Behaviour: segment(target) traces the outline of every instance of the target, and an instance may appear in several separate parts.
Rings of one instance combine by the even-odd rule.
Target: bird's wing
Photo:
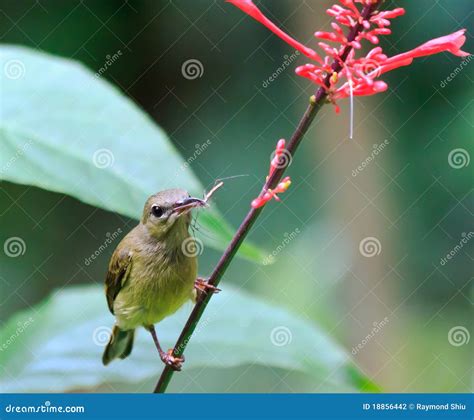
[[[112,256],[109,266],[105,282],[105,289],[108,306],[112,314],[114,314],[113,307],[114,301],[120,291],[126,282],[129,275],[132,264],[132,252],[122,249],[117,249]]]

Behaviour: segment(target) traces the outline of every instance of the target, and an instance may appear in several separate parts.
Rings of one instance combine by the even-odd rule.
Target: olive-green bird
[[[194,239],[189,233],[192,208],[207,206],[206,202],[200,199],[191,197],[187,192],[181,189],[169,189],[153,195],[146,202],[140,223],[126,235],[116,248],[111,258],[105,283],[105,288],[108,307],[117,320],[101,361],[106,365],[116,358],[124,359],[131,353],[134,339],[134,332],[137,327],[144,326],[151,334],[162,361],[178,371],[185,359],[173,356],[172,351],[164,352],[161,347],[153,325],[176,311],[189,299],[195,300],[197,291],[217,290],[201,279],[197,279],[197,246]]]

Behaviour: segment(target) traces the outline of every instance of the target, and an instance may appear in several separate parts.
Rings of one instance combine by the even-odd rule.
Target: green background
[[[288,171],[294,182],[280,204],[270,203],[249,237],[277,256],[275,265],[262,266],[236,259],[222,282],[236,284],[321,326],[350,352],[386,316],[390,322],[354,356],[364,372],[388,392],[466,392],[472,388],[472,341],[458,348],[448,342],[448,331],[459,325],[472,332],[472,242],[444,266],[439,262],[472,228],[472,165],[457,169],[449,165],[448,156],[451,150],[462,147],[472,157],[472,62],[442,88],[441,84],[462,60],[449,54],[427,57],[383,77],[390,89],[384,94],[355,100],[354,139],[349,139],[349,112],[347,100],[338,116],[329,105],[319,114]],[[229,4],[217,1],[3,1],[0,14],[1,42],[24,45],[80,61],[96,73],[110,56],[121,50],[121,57],[102,75],[146,111],[167,132],[185,160],[194,155],[197,146],[210,139],[210,146],[190,165],[205,186],[210,187],[216,178],[245,175],[228,181],[217,195],[215,203],[233,225],[238,225],[267,173],[270,154],[278,138],[289,138],[315,87],[293,74],[294,67],[307,61],[301,56],[267,86],[265,82],[293,50]],[[4,322],[16,311],[38,303],[57,286],[102,283],[112,248],[88,266],[83,263],[111,231],[128,231],[135,222],[84,204],[72,198],[31,187],[0,182],[1,241],[17,235],[27,242],[27,252],[19,260],[1,255],[0,283],[1,293],[0,319]],[[393,23],[393,34],[381,43],[389,56],[406,51],[432,38],[472,25],[472,3],[466,0],[417,2],[386,2],[407,8],[407,14]],[[196,370],[177,376],[171,389],[175,391],[272,392],[315,391],[302,375],[255,365],[234,368]],[[328,27],[329,18],[324,12],[327,1],[262,1],[262,10],[298,39],[315,48],[314,31]],[[381,243],[381,254],[368,259],[359,253],[359,244],[365,237],[376,237]],[[182,76],[181,65],[188,59],[198,59],[203,65],[203,76],[191,81]],[[355,178],[352,173],[375,147],[387,139],[389,145]],[[200,260],[200,274],[207,275],[219,257],[219,252],[207,248]],[[468,36],[465,51],[474,50]]]

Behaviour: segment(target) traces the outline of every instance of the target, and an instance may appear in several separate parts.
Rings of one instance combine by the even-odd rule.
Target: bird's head
[[[160,239],[166,236],[171,232],[182,232],[186,235],[191,219],[191,210],[197,207],[202,207],[206,206],[206,202],[199,198],[191,197],[187,191],[180,189],[169,189],[157,193],[148,198],[145,204],[141,222],[155,239]]]

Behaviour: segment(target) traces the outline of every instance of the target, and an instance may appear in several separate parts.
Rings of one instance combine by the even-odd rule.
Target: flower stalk
[[[332,71],[324,78],[324,86],[320,86],[315,95],[311,96],[307,107],[286,148],[287,153],[294,157],[295,153],[303,138],[321,107],[325,105],[330,85],[330,79],[333,73],[339,73],[343,67],[344,63],[353,47],[351,43],[355,40],[364,26],[362,22],[370,19],[383,0],[366,0],[364,6],[360,12],[361,20],[350,28],[347,38],[348,44],[341,50],[341,54],[336,57],[330,67]],[[242,243],[262,211],[264,206],[251,207],[228,246],[217,263],[208,280],[210,285],[217,287],[221,279]],[[206,294],[195,305],[174,347],[173,354],[178,357],[182,356],[187,345],[213,294]],[[263,196],[268,190],[273,189],[280,183],[287,166],[282,164],[273,166],[259,196]],[[172,367],[166,366],[163,371],[155,388],[154,393],[164,393],[168,386],[174,373]],[[248,4],[253,3],[249,0],[244,0]]]

